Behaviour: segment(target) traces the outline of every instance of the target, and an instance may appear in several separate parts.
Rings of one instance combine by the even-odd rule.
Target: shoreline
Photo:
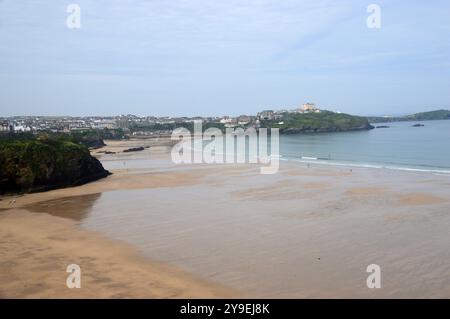
[[[343,266],[328,243],[345,241],[343,255],[355,249],[347,246],[354,242],[340,237],[352,233],[353,221],[361,224],[361,230],[371,231],[365,220],[360,218],[361,208],[367,215],[368,221],[376,221],[380,228],[393,223],[405,226],[415,220],[420,221],[426,212],[445,218],[438,208],[449,206],[443,190],[437,191],[435,184],[450,185],[447,178],[419,172],[389,172],[384,170],[313,165],[309,168],[302,164],[281,162],[280,172],[274,176],[258,175],[259,165],[214,165],[196,164],[176,166],[167,159],[167,147],[159,145],[140,152],[97,155],[109,171],[112,166],[113,176],[80,186],[5,198],[0,203],[0,215],[3,239],[1,272],[12,275],[16,282],[4,277],[1,282],[8,282],[8,291],[1,291],[0,297],[36,297],[49,298],[56,282],[56,270],[60,281],[67,277],[60,260],[71,260],[62,248],[67,241],[81,243],[71,251],[82,261],[81,257],[94,258],[88,266],[97,269],[111,258],[116,258],[117,269],[139,269],[140,279],[107,273],[108,282],[106,286],[92,275],[88,284],[99,288],[99,294],[86,294],[87,298],[157,297],[170,298],[183,297],[286,297],[365,297],[366,292],[360,291],[353,278],[348,278],[350,287],[328,293],[315,272],[317,268],[307,261],[321,250],[321,258],[334,260],[336,270]],[[117,236],[115,227],[105,233],[102,224],[94,224],[86,229],[76,217],[86,196],[102,194],[101,203],[122,198],[133,198],[134,194],[148,193],[161,198],[155,205],[157,210],[164,211],[173,196],[181,199],[172,213],[178,215],[185,200],[190,201],[194,192],[211,197],[213,205],[216,192],[227,194],[229,208],[245,203],[242,217],[237,211],[219,223],[229,223],[228,218],[243,218],[244,234],[252,234],[255,230],[252,225],[260,223],[265,230],[267,220],[275,217],[279,220],[267,230],[275,232],[266,238],[275,238],[283,234],[283,227],[292,227],[292,223],[284,225],[285,221],[294,221],[303,231],[293,234],[285,233],[304,245],[301,259],[295,261],[296,267],[304,270],[304,287],[309,293],[294,290],[294,286],[283,291],[274,283],[268,282],[265,289],[252,285],[260,277],[246,280],[228,275],[237,271],[232,264],[222,271],[214,269],[222,264],[213,258],[197,265],[181,257],[190,250],[202,249],[204,232],[195,232],[188,236],[188,240],[201,240],[181,250],[176,247],[186,245],[186,240],[174,243],[155,234],[149,241],[157,246],[167,246],[171,253],[167,255],[158,249],[148,252],[138,243],[126,242],[126,237]],[[245,249],[235,247],[233,241],[228,243],[228,236],[210,238],[214,247],[224,246],[224,251],[236,249],[235,253],[244,253]],[[271,259],[271,250],[267,248],[262,257],[254,256],[241,262],[251,262],[252,258],[262,258],[257,267],[260,275],[272,272],[263,264]],[[314,238],[334,219],[328,227],[340,226],[342,230],[318,238],[319,244],[312,242],[308,236]],[[175,221],[174,228],[161,228],[162,233],[189,230],[196,219],[185,225]],[[58,296],[77,297],[76,292],[66,288],[63,280],[57,283]],[[110,208],[96,208],[104,213],[106,218],[117,218],[116,204],[108,204]],[[208,219],[215,218],[206,206],[197,211],[208,226]],[[110,257],[94,252],[85,257],[84,247],[114,252]],[[147,277],[154,291],[149,295],[139,281]],[[320,270],[328,272],[339,285],[340,279],[332,273],[337,271],[329,266]],[[130,222],[134,221],[133,212],[146,209],[130,205]],[[43,286],[36,282],[41,277],[54,279]],[[163,214],[152,222],[168,225]],[[293,263],[289,254],[282,257],[286,266]],[[406,296],[389,293],[372,295],[377,297]],[[42,238],[37,241],[27,235],[36,231]],[[350,269],[361,267],[353,256]],[[389,211],[377,213],[382,201]],[[260,238],[254,237],[239,242],[259,242]],[[32,262],[37,263],[33,267],[14,270]],[[21,283],[29,285],[28,293],[20,287]],[[219,231],[226,234],[234,228],[223,228]],[[67,238],[58,231],[59,227],[65,229],[64,234],[70,234]],[[277,280],[287,280],[279,273],[275,273]],[[368,260],[365,252],[359,252],[360,258]],[[30,256],[30,247],[40,252]],[[177,285],[170,281],[169,277],[177,278]],[[406,259],[413,258],[414,252],[409,252]],[[111,147],[130,146],[117,143]],[[135,292],[124,287],[138,287]],[[264,246],[269,247],[275,244],[269,241]],[[295,284],[287,281],[284,285],[289,286]],[[177,274],[169,276],[173,268]],[[424,247],[433,247],[430,241]],[[130,202],[140,203],[139,198]],[[355,242],[363,240],[356,236]],[[10,205],[11,198],[17,201]],[[421,227],[414,223],[411,227]],[[254,253],[251,249],[246,255]],[[137,219],[134,224],[142,223]]]
[[[338,168],[341,167],[349,169],[357,168],[362,169],[388,170],[403,172],[441,174],[444,176],[450,176],[450,168],[438,167],[433,167],[429,169],[418,168],[422,166],[399,166],[382,164],[370,163],[365,164],[361,162],[347,163],[343,163],[342,161],[326,160],[316,159],[318,160],[304,160],[300,158],[295,158],[281,157],[279,161],[285,161],[293,163],[304,164],[312,164],[320,166],[334,167]]]

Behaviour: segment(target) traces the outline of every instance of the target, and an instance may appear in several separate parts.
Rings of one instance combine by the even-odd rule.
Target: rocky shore
[[[351,127],[342,128],[337,126],[325,127],[303,127],[299,128],[295,127],[291,127],[282,129],[280,129],[280,133],[284,134],[288,134],[311,133],[331,133],[336,132],[355,131],[359,131],[370,130],[374,128],[373,126],[367,123],[362,125]]]

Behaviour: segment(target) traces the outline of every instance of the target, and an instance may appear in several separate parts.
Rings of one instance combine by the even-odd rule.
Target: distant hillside
[[[440,110],[426,112],[423,112],[410,115],[403,116],[397,117],[367,117],[370,123],[394,122],[405,121],[415,121],[438,120],[446,120],[450,119],[450,110]]]
[[[56,188],[78,185],[105,177],[110,174],[97,159],[91,156],[87,147],[70,141],[44,138],[42,139],[4,139],[0,140],[0,193],[41,191]]]
[[[366,118],[342,113],[336,113],[329,111],[322,111],[319,113],[285,113],[281,118],[274,120],[267,120],[261,121],[261,127],[274,128],[279,128],[281,134],[311,133],[326,132],[356,131],[354,130],[368,130],[373,128]]]

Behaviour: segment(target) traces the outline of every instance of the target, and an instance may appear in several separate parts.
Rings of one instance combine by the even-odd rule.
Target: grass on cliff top
[[[0,139],[0,179],[1,193],[8,191],[25,191],[34,187],[41,186],[53,183],[61,183],[78,174],[80,164],[82,160],[90,157],[89,151],[87,147],[67,140],[61,139],[44,138],[36,139],[27,139],[23,138],[17,139]]]
[[[361,126],[368,124],[367,118],[341,113],[336,113],[329,111],[322,111],[318,113],[285,113],[280,119],[274,120],[268,120],[262,121],[262,127],[269,127],[283,129],[291,128],[302,129],[343,129],[343,130]],[[278,123],[282,122],[282,124]]]
[[[63,137],[55,138],[49,137],[45,135],[37,137],[26,135],[20,135],[20,134],[15,137],[3,138],[0,139],[0,152],[10,151],[14,150],[20,154],[26,154],[29,150],[42,151],[48,151],[50,150],[61,153],[74,151],[79,152],[89,153],[89,152],[86,146],[76,143],[72,138],[68,137]]]

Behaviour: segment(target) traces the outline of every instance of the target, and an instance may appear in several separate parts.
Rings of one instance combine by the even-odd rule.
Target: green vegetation
[[[11,192],[24,192],[39,191],[62,187],[77,185],[81,184],[107,176],[109,172],[105,170],[99,161],[95,158],[91,156],[87,147],[73,142],[64,138],[51,138],[44,134],[37,138],[31,138],[20,134],[15,138],[4,138],[0,139],[0,193]]]
[[[104,139],[117,140],[128,138],[122,129],[90,129],[88,130],[83,130],[67,132],[58,132],[42,131],[38,134],[42,136],[44,135],[51,139],[72,142],[78,144],[84,145],[89,148],[99,148],[105,146]],[[10,133],[9,132],[0,134],[0,140],[30,140],[35,139],[37,135],[29,132],[19,133]]]
[[[446,120],[450,119],[450,111],[442,109],[440,110],[417,113],[415,114],[397,117],[368,117],[368,120],[372,123],[394,122],[405,121],[416,121],[439,120]]]
[[[69,134],[74,137],[76,141],[90,140],[94,139],[103,140],[107,139],[108,140],[117,140],[126,139],[129,137],[125,133],[123,129],[119,128],[114,129],[110,129],[104,128],[106,129],[93,129],[87,130],[73,131]]]
[[[319,113],[285,113],[281,118],[274,120],[265,120],[261,122],[261,127],[274,128],[279,128],[281,133],[287,134],[300,133],[329,132],[349,131],[358,130],[368,130],[373,128],[369,123],[367,119],[363,117],[356,116],[340,113],[336,113],[329,111],[322,111]]]
[[[105,146],[103,139],[118,140],[127,138],[123,130],[121,129],[92,129],[88,130],[71,131],[70,133],[48,133],[50,137],[57,139],[62,139],[74,142],[75,143],[84,145],[90,148],[99,148]]]

